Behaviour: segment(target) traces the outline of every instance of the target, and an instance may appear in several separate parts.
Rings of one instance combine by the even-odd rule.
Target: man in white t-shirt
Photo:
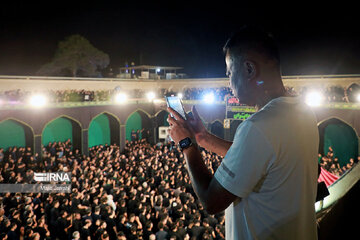
[[[171,108],[168,109],[176,118],[169,116],[170,129],[169,133],[174,141],[179,144],[183,151],[194,190],[208,212],[212,214],[225,210],[226,239],[317,239],[316,219],[314,206],[317,188],[317,159],[319,139],[316,119],[311,109],[301,101],[299,97],[289,96],[286,92],[281,79],[278,51],[274,40],[266,33],[256,28],[245,27],[229,39],[224,48],[226,64],[232,90],[242,103],[259,107],[259,111],[241,124],[237,129],[233,142],[223,140],[207,132],[202,123],[195,107],[192,108],[193,116],[185,120]],[[203,161],[196,144],[225,157],[213,176],[207,168]]]

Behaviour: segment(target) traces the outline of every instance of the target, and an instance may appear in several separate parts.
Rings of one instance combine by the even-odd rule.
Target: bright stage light
[[[152,101],[155,97],[155,93],[153,92],[148,92],[146,96],[149,101]]]
[[[119,93],[115,95],[115,102],[121,104],[126,102],[127,100],[127,95],[124,93]]]
[[[314,92],[309,92],[306,96],[305,102],[310,106],[314,107],[319,106],[322,104],[323,100],[324,99],[322,94],[320,92],[312,91]]]
[[[42,107],[46,105],[47,101],[46,97],[43,95],[33,95],[30,99],[30,105],[34,107]]]
[[[357,98],[357,102],[360,102],[360,93],[358,94],[356,100]]]
[[[215,97],[213,93],[214,92],[210,92],[210,93],[205,94],[203,98],[203,102],[208,103],[206,104],[211,104],[215,101]]]

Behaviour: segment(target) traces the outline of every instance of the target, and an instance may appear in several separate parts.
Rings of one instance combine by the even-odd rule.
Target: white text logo
[[[54,173],[34,173],[34,180],[40,182],[70,182],[71,177],[71,173],[63,172],[58,172]]]

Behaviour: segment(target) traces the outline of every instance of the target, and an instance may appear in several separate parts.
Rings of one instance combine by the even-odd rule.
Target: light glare
[[[42,107],[46,105],[47,101],[46,97],[42,95],[35,95],[30,98],[30,105],[32,105],[34,107]]]
[[[203,101],[208,104],[210,104],[214,102],[215,98],[213,92],[211,92],[206,94],[205,94],[203,98]]]
[[[148,92],[146,96],[147,96],[147,99],[151,101],[152,100],[155,98],[155,93],[153,92]]]
[[[119,104],[124,103],[127,101],[127,95],[123,93],[119,93],[115,95],[115,102],[117,103],[121,103]]]
[[[356,98],[359,103],[360,101],[360,92],[357,96],[357,98]]]
[[[308,105],[313,107],[320,106],[322,104],[323,100],[323,95],[319,92],[313,91],[315,92],[311,92],[306,95],[306,99],[305,101],[307,105],[308,103]]]

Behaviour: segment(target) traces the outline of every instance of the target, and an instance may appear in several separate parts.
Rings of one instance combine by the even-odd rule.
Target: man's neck
[[[269,90],[266,90],[262,93],[264,94],[259,94],[260,96],[257,100],[257,102],[255,106],[257,109],[258,110],[265,106],[270,101],[279,97],[288,96],[290,96],[286,91],[283,85],[279,86],[281,87],[276,87]]]

